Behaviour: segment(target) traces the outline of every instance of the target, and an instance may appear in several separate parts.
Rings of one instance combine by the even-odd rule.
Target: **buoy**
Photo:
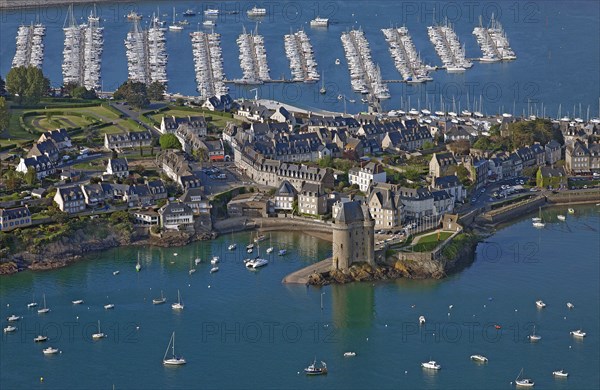
[[[385,324],[385,328],[386,327],[389,325]]]
[[[299,375],[300,373],[298,370],[297,374]]]
[[[78,321],[79,317],[79,316],[77,316],[76,318]]]
[[[211,288],[210,284],[209,286],[208,284],[208,288]]]
[[[407,374],[409,372],[405,370],[405,374]]]
[[[136,326],[136,330],[139,330],[140,327],[138,326]]]
[[[45,379],[42,377],[40,377],[40,381],[43,381]]]
[[[483,307],[486,308],[486,305],[484,303]]]
[[[367,341],[370,339],[367,337],[366,340]]]
[[[10,304],[7,304],[7,307],[10,307]]]

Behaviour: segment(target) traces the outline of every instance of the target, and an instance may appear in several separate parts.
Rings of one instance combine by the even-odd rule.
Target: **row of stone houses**
[[[600,144],[592,141],[588,139],[587,142],[578,139],[566,146],[565,157],[565,166],[568,172],[575,174],[589,174],[593,172],[600,173]]]
[[[4,232],[13,230],[17,228],[27,227],[27,226],[31,225],[31,213],[27,205],[23,205],[25,206],[21,206],[10,208],[0,208],[0,232]]]
[[[104,134],[104,148],[107,150],[120,150],[133,148],[146,147],[150,146],[152,142],[152,134],[148,131],[143,131],[139,132],[128,132],[113,134]]]
[[[193,172],[191,167],[183,152],[171,150],[170,149],[161,152],[157,157],[157,162],[159,166],[166,175],[183,189],[185,190],[189,188],[197,188],[201,187],[201,182],[199,177]]]

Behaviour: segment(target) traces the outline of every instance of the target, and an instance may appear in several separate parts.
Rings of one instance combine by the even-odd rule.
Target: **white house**
[[[29,168],[33,168],[36,174],[38,180],[55,173],[55,167],[51,160],[45,155],[24,158],[21,158],[16,170],[16,172],[27,173]]]
[[[126,158],[109,158],[106,169],[105,174],[110,175],[114,177],[125,178],[129,176],[129,171],[128,162]]]
[[[193,210],[184,203],[177,202],[175,203],[168,203],[159,209],[161,227],[168,229],[173,229],[178,230],[187,225],[193,225]]]
[[[295,188],[286,180],[284,180],[279,187],[275,193],[274,198],[274,210],[292,211],[293,207],[293,203],[297,196],[297,192]]]
[[[357,184],[362,192],[367,192],[371,183],[385,183],[387,179],[385,170],[383,168],[379,163],[370,162],[365,165],[361,167],[357,167],[350,169],[348,173],[349,179],[350,184]]]
[[[54,197],[54,201],[58,206],[61,211],[68,213],[77,213],[85,210],[86,206],[84,194],[82,190],[79,186],[72,186],[68,187],[58,188],[56,193]]]

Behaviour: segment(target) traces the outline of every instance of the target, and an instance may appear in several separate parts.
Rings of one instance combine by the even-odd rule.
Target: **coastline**
[[[67,6],[72,4],[76,5],[85,4],[118,3],[131,3],[131,1],[125,0],[97,0],[93,1],[87,0],[71,0],[67,1],[65,0],[2,0],[0,3],[0,10],[13,10],[37,8],[43,9],[44,8],[63,5]]]

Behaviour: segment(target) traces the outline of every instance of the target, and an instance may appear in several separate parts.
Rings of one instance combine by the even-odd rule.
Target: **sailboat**
[[[321,80],[322,82],[320,90],[319,89],[320,94],[326,94],[327,91],[325,86],[324,79],[324,72],[322,72],[321,76]]]
[[[542,221],[541,214],[541,206],[539,209],[539,217],[535,220],[532,222],[533,226],[537,228],[541,228],[545,227],[545,223]]]
[[[175,11],[175,7],[173,7],[173,21],[169,28],[170,31],[182,31],[183,29],[184,28],[180,25],[176,24],[175,19],[176,14]]]
[[[105,334],[101,332],[100,325],[100,321],[98,321],[98,332],[91,335],[93,340],[97,340],[103,338],[107,337],[106,336]]]
[[[152,303],[156,305],[158,304],[162,304],[166,302],[166,299],[163,294],[163,292],[161,289],[161,297],[159,298],[154,298],[152,301]]]
[[[191,259],[190,262],[190,267],[189,274],[192,275],[195,271],[196,273],[196,269],[193,266]]]
[[[32,295],[32,301],[29,303],[27,305],[28,308],[32,308],[37,306],[38,305],[35,301],[34,295]]]
[[[42,309],[38,309],[37,313],[38,312],[40,314],[44,314],[50,312],[50,309],[46,307],[46,303],[45,294],[43,296],[44,307]]]
[[[541,339],[541,336],[535,334],[535,328],[536,330],[535,324],[533,330],[532,334],[528,336],[529,340],[533,342],[538,341]]]
[[[163,364],[166,365],[181,365],[186,364],[186,360],[182,357],[180,357],[176,356],[175,351],[175,332],[173,332],[169,343],[164,355],[163,360]],[[170,347],[172,347],[172,357],[167,359],[167,355],[169,351]]]
[[[271,233],[269,236],[269,246],[266,251],[267,254],[270,254],[274,249],[271,243]]]
[[[515,381],[517,387],[532,387],[534,386],[534,382],[530,379],[527,378],[519,379],[523,373],[523,369],[521,369],[521,370]]]
[[[237,244],[234,242],[233,241],[233,230],[231,233],[231,242],[229,246],[228,245],[228,250],[232,251],[236,249],[237,248]]]
[[[136,271],[139,272],[142,268],[142,267],[139,260],[139,253],[138,251],[137,262],[137,263],[135,267]]]
[[[183,303],[182,303],[180,295],[180,291],[178,289],[178,302],[172,304],[172,308],[176,310],[182,310],[184,307]]]

